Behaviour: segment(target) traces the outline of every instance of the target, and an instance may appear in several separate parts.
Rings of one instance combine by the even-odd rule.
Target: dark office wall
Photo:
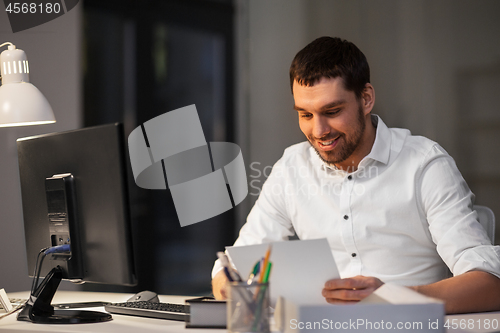
[[[18,175],[16,138],[23,137],[78,128],[81,124],[81,91],[80,74],[81,22],[80,17],[81,4],[66,14],[41,26],[13,34],[2,2],[0,8],[0,44],[8,41],[14,43],[19,48],[25,51],[30,65],[30,80],[45,96],[51,105],[57,121],[55,124],[35,126],[7,128],[0,128],[0,288],[5,288],[7,292],[26,290],[30,288],[31,282],[28,277],[21,203],[20,185]],[[75,287],[69,283],[62,282],[62,289]],[[0,52],[7,48],[3,47]]]
[[[150,1],[142,3],[132,2],[94,1],[85,1],[84,12],[84,69],[84,117],[86,126],[115,121],[125,122],[126,136],[137,126],[166,112],[192,104],[196,105],[207,143],[213,141],[225,141],[234,142],[234,129],[233,6],[231,1]],[[167,294],[199,294],[210,293],[210,273],[217,252],[234,241],[234,211],[230,211],[205,221],[184,228],[180,227],[169,190],[147,190],[139,188],[130,176],[129,180],[133,233],[139,285],[131,289],[113,288],[117,290],[141,290],[148,289]],[[110,287],[86,286],[85,289],[102,290]]]

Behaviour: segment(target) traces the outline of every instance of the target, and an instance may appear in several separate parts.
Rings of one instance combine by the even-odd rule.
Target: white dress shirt
[[[388,128],[378,116],[371,116],[377,128],[375,141],[371,151],[360,163],[358,169],[353,172],[338,170],[324,163],[308,142],[299,143],[286,149],[283,156],[274,166],[234,245],[239,246],[285,240],[295,232],[300,239],[327,238],[342,278],[360,275],[377,277],[383,281],[409,286],[427,284],[446,278],[449,269],[455,276],[473,270],[487,271],[500,278],[500,247],[492,245],[482,226],[477,221],[477,213],[471,210],[474,196],[459,172],[453,159],[437,143],[420,136],[414,136],[406,129]],[[213,276],[221,269],[217,261],[212,272]]]

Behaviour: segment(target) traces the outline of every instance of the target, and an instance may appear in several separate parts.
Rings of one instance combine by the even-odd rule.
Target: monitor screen
[[[70,252],[48,255],[41,268],[41,276],[46,276],[51,269],[59,265],[62,270],[62,278],[87,282],[121,285],[134,285],[136,281],[132,252],[125,155],[125,143],[122,124],[111,124],[57,133],[48,134],[18,139],[18,156],[28,268],[30,275],[34,273],[38,253],[45,248],[66,244],[70,244]]]

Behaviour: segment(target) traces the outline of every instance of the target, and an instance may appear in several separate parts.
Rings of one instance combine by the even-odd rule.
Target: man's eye
[[[335,115],[341,111],[338,109],[334,110],[331,110],[326,112],[327,115]]]
[[[313,115],[309,114],[301,114],[300,117],[303,118],[309,118]]]

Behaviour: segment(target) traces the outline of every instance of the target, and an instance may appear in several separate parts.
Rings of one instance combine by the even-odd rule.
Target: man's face
[[[316,84],[308,87],[300,85],[295,81],[293,87],[293,92],[295,103],[295,108],[298,112],[300,128],[323,161],[329,164],[340,164],[344,162],[344,167],[350,165],[349,157],[356,153],[362,142],[365,129],[365,115],[362,105],[353,92],[345,90],[341,77],[332,79],[323,78]]]

